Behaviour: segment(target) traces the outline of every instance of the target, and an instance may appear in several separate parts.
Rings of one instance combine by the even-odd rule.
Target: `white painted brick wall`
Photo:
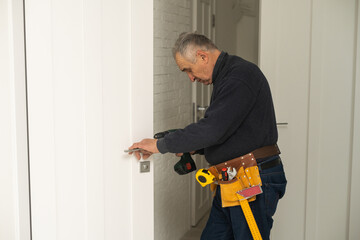
[[[175,128],[182,128],[190,123],[192,118],[191,87],[191,83],[187,76],[179,70],[173,58],[171,50],[179,34],[186,31],[191,31],[191,17],[190,0],[155,0],[154,3],[154,131],[157,132]],[[176,240],[181,238],[190,228],[190,192],[189,188],[190,184],[190,176],[181,176],[174,172],[173,165],[180,159],[172,154],[154,155],[155,187],[155,240]]]

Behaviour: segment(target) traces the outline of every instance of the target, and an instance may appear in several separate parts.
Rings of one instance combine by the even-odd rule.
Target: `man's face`
[[[176,53],[175,58],[177,64],[180,70],[186,73],[192,82],[196,82],[195,81],[208,85],[212,83],[212,70],[208,60],[209,60],[207,55],[205,53],[205,55],[198,51],[196,55],[196,61],[197,62],[193,63],[185,58],[179,53]]]

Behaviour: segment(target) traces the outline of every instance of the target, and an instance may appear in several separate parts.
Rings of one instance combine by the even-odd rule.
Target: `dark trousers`
[[[282,164],[260,171],[260,175],[262,180],[262,185],[263,193],[257,196],[256,200],[249,203],[263,240],[269,239],[273,222],[272,218],[276,210],[279,199],[283,197],[287,183]],[[213,200],[213,203],[209,218],[206,226],[202,233],[201,240],[249,240],[253,239],[249,228],[242,210],[241,206],[222,208],[221,200],[220,187],[218,186],[216,190],[216,194]],[[273,160],[276,157],[272,157],[265,160],[263,163]]]

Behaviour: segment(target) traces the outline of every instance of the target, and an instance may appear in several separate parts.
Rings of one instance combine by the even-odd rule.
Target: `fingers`
[[[153,153],[145,150],[141,150],[140,152],[139,150],[140,154],[144,160],[150,157]]]
[[[137,160],[140,160],[142,156],[141,157],[141,152],[139,151],[133,151],[135,152],[131,152],[127,153],[130,155],[134,154]],[[128,149],[142,148],[139,146],[139,143],[135,143],[131,145]]]
[[[148,158],[153,154],[149,153],[151,154],[146,154],[144,152],[142,156],[144,160]]]
[[[178,158],[179,157],[183,156],[184,153],[177,153],[175,154]],[[191,155],[195,154],[196,151],[191,151],[190,153]]]
[[[150,152],[142,149],[142,150],[131,152],[127,153],[130,155],[134,154],[137,159],[138,160],[142,159],[141,158],[145,160],[146,159],[150,157],[153,153]]]
[[[140,160],[141,158],[140,152],[139,151],[135,151],[137,152],[133,152],[135,153],[135,158],[136,156],[137,160]]]
[[[129,149],[140,148],[139,145],[139,143],[134,143],[133,145],[129,147]]]
[[[137,148],[141,149],[139,151],[129,152],[130,155],[134,153],[135,157],[139,160],[142,158],[145,159],[149,158],[153,153],[159,153],[159,152],[156,145],[157,141],[157,139],[144,139],[139,142],[134,143],[129,149],[133,149]]]

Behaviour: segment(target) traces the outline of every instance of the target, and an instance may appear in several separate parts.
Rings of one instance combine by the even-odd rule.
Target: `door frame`
[[[198,223],[204,216],[211,207],[212,199],[212,195],[209,186],[205,189],[200,188],[201,192],[199,193],[200,186],[195,180],[195,173],[191,173],[193,174],[189,174],[190,180],[190,209],[191,225],[195,227]],[[193,122],[197,122],[198,116],[198,110],[197,112],[198,105],[205,107],[209,105],[211,96],[212,86],[204,86],[200,83],[194,82],[192,85],[192,92],[193,114]],[[215,0],[193,0],[191,5],[192,9],[192,31],[197,31],[199,23],[198,11],[198,7],[202,2],[206,2],[210,4],[211,10],[211,15],[208,20],[209,31],[211,31],[210,39],[213,41],[215,40],[215,28],[212,22],[216,12],[215,5]],[[198,103],[197,98],[197,90],[198,86],[202,88],[202,95],[205,89],[206,93],[208,99],[202,99],[208,103]],[[195,155],[194,157],[196,161],[199,168],[206,168],[207,164],[204,156]],[[201,201],[201,206],[197,205],[197,200]],[[204,24],[205,23],[201,22],[202,28],[204,28]]]
[[[360,144],[360,29],[359,31],[360,23],[360,1],[358,0],[357,3],[357,23],[356,30],[357,28],[356,45],[356,58],[355,62],[356,66],[355,75],[354,101],[354,105],[353,136],[352,155],[351,184],[350,192],[349,225],[349,239],[357,239],[360,235],[360,229],[358,225],[360,221],[360,188],[356,183],[360,183],[360,148],[358,147]]]
[[[26,62],[25,51],[24,28],[24,9],[22,0],[4,0],[0,9],[0,16],[5,19],[1,33],[1,52],[7,53],[0,56],[0,61],[4,67],[4,71],[0,71],[0,80],[5,84],[5,88],[1,89],[2,95],[8,97],[0,104],[6,107],[1,109],[8,112],[2,112],[4,118],[2,117],[0,129],[4,128],[0,137],[1,145],[5,147],[4,151],[0,151],[0,157],[6,161],[2,161],[0,169],[2,180],[0,183],[0,188],[3,192],[0,209],[4,210],[0,216],[0,238],[18,239],[27,240],[31,240],[31,231],[29,185],[28,158],[28,140],[27,117],[26,75],[26,70],[25,66]],[[4,175],[2,170],[7,171]]]

